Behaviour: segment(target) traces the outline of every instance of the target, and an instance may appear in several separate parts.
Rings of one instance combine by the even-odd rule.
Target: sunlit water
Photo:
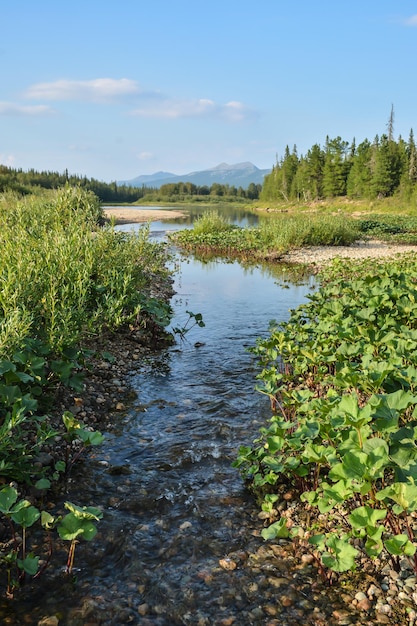
[[[173,326],[184,326],[188,318],[186,311],[202,314],[206,326],[202,328],[195,327],[176,345],[155,355],[131,379],[138,396],[116,434],[108,435],[106,446],[84,465],[68,495],[68,499],[103,507],[104,514],[99,534],[92,544],[79,545],[76,559],[79,568],[76,587],[62,585],[62,575],[51,582],[48,593],[39,580],[39,591],[23,602],[12,603],[8,613],[11,624],[37,623],[40,616],[59,613],[61,626],[67,624],[68,611],[86,596],[99,597],[131,606],[137,620],[125,623],[141,623],[136,607],[146,602],[150,607],[146,624],[198,623],[197,618],[188,622],[178,618],[194,611],[210,615],[215,590],[204,583],[204,573],[218,568],[218,561],[233,550],[244,549],[250,534],[251,515],[255,507],[245,490],[237,470],[231,467],[240,445],[250,444],[269,415],[269,401],[254,389],[258,370],[254,357],[248,350],[258,337],[267,335],[270,320],[286,320],[290,310],[305,301],[312,285],[281,287],[267,268],[244,269],[239,263],[203,262],[177,257],[176,262],[180,269],[176,276]],[[33,614],[33,621],[19,621],[21,615]],[[152,229],[159,233],[159,224]]]

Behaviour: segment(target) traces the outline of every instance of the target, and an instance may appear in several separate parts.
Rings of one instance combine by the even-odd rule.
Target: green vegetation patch
[[[305,246],[336,245],[350,245],[361,236],[357,221],[352,218],[322,214],[284,214],[262,219],[258,227],[244,228],[238,227],[228,223],[222,216],[220,212],[208,212],[196,221],[193,230],[180,231],[171,235],[171,240],[183,249],[200,253],[210,251],[221,256],[236,256],[246,258],[261,259],[279,257],[290,249]]]
[[[288,322],[272,327],[269,338],[260,340],[252,350],[259,360],[260,368],[258,390],[270,398],[273,415],[252,446],[242,447],[235,464],[260,499],[264,517],[269,523],[262,533],[265,539],[292,537],[312,552],[330,578],[332,573],[354,570],[360,557],[379,558],[383,552],[398,572],[402,558],[410,561],[410,568],[417,569],[414,557],[417,545],[412,528],[412,517],[417,510],[417,267],[415,256],[396,262],[374,264],[371,272],[360,264],[344,262],[342,276],[340,262],[326,274],[321,287],[309,297],[309,302],[293,311]],[[306,508],[294,520],[279,512],[277,504],[287,490],[293,490]]]
[[[61,539],[70,542],[67,571],[72,572],[75,548],[79,539],[92,540],[102,513],[94,507],[82,507],[69,503],[65,505],[70,511],[66,516],[54,516],[19,495],[30,487],[43,495],[65,477],[82,452],[103,442],[103,436],[68,411],[63,412],[61,424],[53,412],[53,401],[59,388],[66,387],[76,393],[83,391],[83,374],[89,354],[82,347],[86,340],[125,326],[149,334],[160,331],[169,324],[172,313],[171,307],[165,300],[154,297],[155,285],[166,283],[170,277],[166,265],[167,255],[165,245],[149,241],[147,226],[132,234],[117,232],[111,227],[102,227],[103,217],[98,198],[90,192],[68,186],[58,190],[22,198],[10,193],[0,196],[0,482],[14,484],[0,490],[0,516],[6,519],[10,535],[0,547],[0,563],[7,572],[6,593],[10,598],[27,576],[38,577],[49,562],[52,549],[50,531],[55,527]],[[31,540],[27,531],[38,522],[42,525],[49,547],[46,555],[39,539],[31,539],[37,554],[30,549]],[[39,460],[45,452],[52,458],[45,464]],[[195,323],[203,324],[201,316],[195,315]],[[17,531],[23,542],[16,541]],[[59,451],[54,445],[59,440]]]

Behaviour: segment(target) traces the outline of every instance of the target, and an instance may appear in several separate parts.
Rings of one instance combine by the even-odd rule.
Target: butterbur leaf
[[[269,527],[262,530],[261,535],[264,540],[271,540],[277,538],[287,538],[289,535],[289,531],[286,525],[287,520],[285,518],[281,518],[281,519],[269,526]]]
[[[0,492],[0,512],[5,513],[3,514],[8,514],[11,508],[15,503],[18,497],[18,493],[17,490],[9,486],[5,486],[7,487],[2,488]]]
[[[41,526],[47,530],[51,530],[54,527],[56,520],[50,513],[46,511],[42,511],[41,514]]]
[[[86,445],[96,446],[102,444],[104,440],[104,436],[98,431],[89,431],[84,429],[80,429],[77,433],[77,437]]]
[[[80,429],[80,423],[74,416],[70,411],[65,411],[62,417],[63,422],[66,429],[70,434],[74,433],[77,429]]]
[[[29,575],[33,576],[37,573],[39,564],[39,557],[30,554],[24,559],[17,559],[17,564],[19,568],[25,571]]]
[[[308,543],[317,547],[319,551],[324,551],[325,547],[326,535],[324,534],[317,534],[319,535],[314,535],[310,537],[309,536]]]
[[[46,478],[40,478],[35,484],[36,489],[41,490],[50,488],[51,484],[50,480]]]
[[[411,478],[409,478],[409,483],[404,483],[396,482],[376,493],[376,500],[384,500],[388,499],[393,501],[404,511],[410,512],[416,510],[417,506],[417,486]]]
[[[349,514],[348,518],[351,525],[354,529],[361,529],[367,527],[376,527],[378,521],[385,519],[387,511],[383,509],[374,509],[366,505],[365,506],[361,506],[355,509]]]
[[[375,529],[373,529],[373,532],[368,534],[365,544],[365,550],[368,556],[372,558],[378,557],[383,549],[383,543],[381,538],[384,530],[384,526],[379,526]]]
[[[79,518],[76,518],[71,512],[65,516],[57,527],[58,533],[61,539],[71,541],[75,539],[79,536],[83,534],[84,530]]]
[[[357,427],[363,425],[371,420],[371,408],[368,404],[361,408],[358,405],[358,399],[355,394],[343,395],[337,410],[346,414],[346,423],[353,424]]]
[[[11,515],[13,521],[20,525],[24,528],[27,528],[31,526],[39,519],[40,515],[40,511],[36,507],[32,506],[27,506],[29,507],[24,507],[19,510]]]
[[[341,538],[334,536],[330,536],[326,542],[327,547],[332,551],[328,552],[324,552],[321,556],[322,561],[325,566],[336,572],[343,572],[355,569],[355,559],[359,553],[349,542]]]
[[[62,520],[58,526],[58,533],[61,539],[72,541],[78,537],[82,538],[88,541],[94,538],[97,533],[97,528],[91,520],[78,518],[72,513],[68,513]]]
[[[407,535],[403,534],[400,534],[384,541],[384,545],[388,552],[393,555],[399,556],[403,555],[410,556],[414,555],[416,551],[416,547],[409,539]]]
[[[67,501],[64,506],[73,513],[75,517],[82,519],[88,519],[92,520],[93,519],[97,521],[103,517],[103,514],[101,510],[95,507],[80,507],[72,503]]]
[[[350,479],[361,480],[365,478],[368,472],[368,455],[359,451],[347,452],[344,456],[342,462],[334,466],[329,473],[329,477],[332,479]]]

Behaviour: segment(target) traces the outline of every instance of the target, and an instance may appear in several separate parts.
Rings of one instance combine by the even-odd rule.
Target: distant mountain
[[[263,184],[264,176],[270,173],[271,169],[260,169],[248,161],[231,165],[223,163],[207,170],[197,171],[182,175],[177,175],[165,172],[159,172],[149,175],[142,175],[130,180],[119,181],[116,183],[120,185],[124,184],[136,187],[146,186],[158,188],[165,184],[183,182],[190,182],[198,186],[206,185],[210,186],[214,183],[222,184],[239,187],[246,189],[250,183]]]

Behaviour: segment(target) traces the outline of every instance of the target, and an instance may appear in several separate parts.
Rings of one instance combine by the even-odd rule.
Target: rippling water
[[[304,302],[311,285],[279,287],[269,269],[244,269],[237,263],[210,262],[205,264],[195,260],[177,258],[181,268],[177,276],[173,301],[176,313],[174,326],[184,325],[188,310],[202,314],[206,327],[192,329],[184,341],[150,359],[131,380],[138,395],[117,433],[108,436],[106,445],[83,468],[67,499],[79,502],[81,490],[83,502],[103,507],[104,515],[99,534],[93,542],[77,547],[76,562],[79,568],[76,585],[63,584],[63,575],[49,578],[48,589],[40,580],[37,589],[11,604],[5,624],[37,624],[41,616],[58,614],[61,625],[88,624],[88,616],[77,622],[70,610],[85,605],[86,597],[111,608],[119,604],[119,617],[109,616],[109,624],[214,624],[219,608],[219,588],[227,595],[227,576],[208,586],[207,579],[218,567],[219,560],[232,551],[245,550],[252,536],[254,508],[237,471],[231,467],[239,446],[250,443],[269,414],[269,402],[254,390],[257,366],[247,348],[254,345],[256,338],[267,335],[269,320],[287,320],[290,309]]]

